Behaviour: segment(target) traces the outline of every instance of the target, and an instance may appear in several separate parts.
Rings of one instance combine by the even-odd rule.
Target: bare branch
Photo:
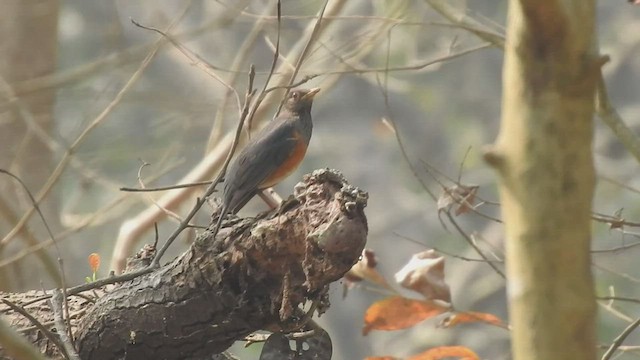
[[[66,298],[68,297],[61,291],[57,289],[53,291],[50,303],[54,316],[57,333],[63,346],[63,349],[66,354],[66,357],[71,360],[81,360],[73,345],[72,340],[69,335],[71,331],[69,324],[65,323],[65,318],[63,311],[63,303],[67,303]],[[67,313],[66,317],[68,322],[69,320],[68,312],[68,305],[64,305],[67,309],[64,313]]]
[[[640,324],[640,318],[638,318],[620,333],[618,337],[616,337],[611,345],[602,357],[601,360],[606,360],[611,359],[616,350],[624,341]]]

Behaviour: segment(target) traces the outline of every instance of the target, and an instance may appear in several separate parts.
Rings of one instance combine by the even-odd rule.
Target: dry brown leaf
[[[410,260],[395,276],[396,281],[404,287],[422,294],[428,300],[441,300],[450,303],[451,299],[450,288],[446,283],[444,277],[444,265],[445,267],[444,257],[438,255],[436,251],[432,250],[428,250],[414,255]]]
[[[424,320],[438,315],[448,310],[446,306],[430,301],[415,300],[406,298],[399,296],[393,296],[372,304],[366,311],[364,320],[363,335],[367,335],[372,330],[395,330],[408,328]]]
[[[476,195],[479,188],[479,186],[455,185],[453,186],[444,188],[437,202],[438,212],[445,211],[449,211],[454,205],[458,205],[454,212],[456,216],[469,212],[474,204]]]
[[[449,207],[456,203],[455,202],[451,192],[448,190],[451,188],[444,188],[443,191],[437,201],[437,206],[438,212],[445,211],[447,211]]]
[[[430,349],[422,353],[410,357],[406,360],[435,360],[447,358],[455,358],[461,360],[480,360],[477,354],[471,350],[465,347],[461,346],[443,346]]]
[[[459,200],[459,205],[455,212],[456,216],[466,213],[472,210],[472,207],[475,201],[475,199],[479,186],[461,186],[460,188],[462,189],[459,194],[461,197]]]
[[[620,228],[620,229],[624,228],[625,223],[625,219],[622,217],[623,213],[623,209],[622,208],[617,210],[611,218],[613,219],[610,223],[610,229],[616,229]]]
[[[364,249],[360,259],[344,276],[344,281],[345,291],[355,286],[355,283],[366,280],[379,285],[390,290],[391,288],[388,283],[380,273],[376,270],[377,260],[375,252],[369,249]]]

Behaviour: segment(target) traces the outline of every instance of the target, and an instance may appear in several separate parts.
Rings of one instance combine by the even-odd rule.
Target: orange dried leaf
[[[88,262],[92,271],[95,273],[98,269],[100,265],[100,258],[99,254],[95,253],[91,253],[88,258]]]
[[[447,358],[456,358],[459,360],[480,360],[479,356],[474,352],[466,347],[460,346],[443,346],[430,349],[422,353],[410,357],[406,360],[435,360]]]
[[[455,313],[447,317],[441,321],[439,325],[440,327],[449,328],[463,323],[482,322],[504,328],[509,328],[501,319],[494,315],[489,313],[473,312],[462,312],[460,313]]]
[[[396,281],[404,287],[422,294],[428,300],[440,300],[449,303],[451,299],[450,289],[444,278],[444,271],[445,263],[444,258],[433,250],[428,250],[414,255],[410,260],[395,276]]]
[[[364,320],[363,335],[367,335],[372,330],[395,330],[408,328],[424,320],[438,315],[448,310],[446,306],[430,301],[413,300],[399,296],[392,296],[371,305],[366,311]]]

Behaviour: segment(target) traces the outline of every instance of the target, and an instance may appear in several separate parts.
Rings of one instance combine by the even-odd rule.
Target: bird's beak
[[[321,90],[318,86],[317,88],[313,88],[308,91],[303,97],[303,101],[304,99],[305,101],[313,99],[316,94]]]

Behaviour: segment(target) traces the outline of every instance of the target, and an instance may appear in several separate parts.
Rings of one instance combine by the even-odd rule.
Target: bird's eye
[[[297,92],[292,92],[291,97],[292,99],[297,100],[299,97],[299,93]]]

